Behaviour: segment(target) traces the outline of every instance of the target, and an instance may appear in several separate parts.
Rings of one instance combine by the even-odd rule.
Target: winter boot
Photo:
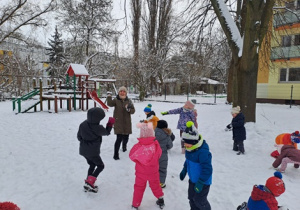
[[[115,160],[119,160],[119,158],[120,160],[119,155],[114,155],[113,158]]]
[[[161,208],[159,209],[163,209],[164,205],[165,206],[163,197],[160,197],[156,202],[156,204]]]
[[[160,183],[161,188],[165,188],[166,186],[166,184],[164,183]]]
[[[132,209],[137,210],[138,210],[138,207],[136,207],[132,205]]]
[[[247,210],[247,202],[243,202],[242,204],[237,207],[237,210]]]
[[[97,179],[95,178],[97,177],[91,176],[87,176],[89,177],[85,180],[85,184],[84,187],[85,191],[88,191],[96,193],[98,192],[98,187],[94,185]]]

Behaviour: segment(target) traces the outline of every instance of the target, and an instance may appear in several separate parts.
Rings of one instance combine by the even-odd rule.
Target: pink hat
[[[194,103],[189,100],[187,101],[186,101],[184,106],[183,107],[187,109],[194,109],[195,105]]]
[[[150,123],[139,123],[137,124],[137,128],[140,128],[140,138],[154,137],[155,136],[154,133],[153,125],[150,121]]]

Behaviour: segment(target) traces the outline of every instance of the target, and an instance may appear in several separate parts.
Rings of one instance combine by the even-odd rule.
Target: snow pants
[[[194,189],[195,184],[193,183],[189,180],[188,197],[191,209],[192,210],[211,210],[211,208],[210,204],[207,199],[208,193],[209,193],[210,185],[204,185],[202,190],[200,193],[196,193]]]
[[[156,172],[158,173],[148,175],[136,173],[133,197],[132,206],[137,207],[139,207],[143,198],[143,196],[147,183],[148,180],[149,184],[149,185],[155,197],[158,198],[162,197],[164,194],[160,185],[159,174],[159,172]]]
[[[294,167],[297,168],[299,167],[300,162],[298,162],[294,161],[287,157],[285,157],[284,159],[283,157],[279,170],[280,172],[284,172],[286,170],[288,162],[289,163],[294,163]]]
[[[234,141],[233,146],[233,150],[235,151],[239,151],[243,153],[245,152],[244,145],[244,140],[239,141],[233,140]]]
[[[104,167],[104,164],[100,156],[95,156],[93,157],[85,157],[89,166],[88,172],[87,176],[91,176],[90,175],[97,178],[101,171],[103,171]]]
[[[165,183],[167,174],[168,159],[168,155],[166,151],[165,153],[163,152],[159,160],[159,169],[160,183]]]

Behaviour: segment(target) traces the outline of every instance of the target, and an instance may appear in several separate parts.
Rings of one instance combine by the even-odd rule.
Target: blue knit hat
[[[144,112],[149,113],[151,112],[151,108],[152,106],[153,105],[149,104],[144,108]]]

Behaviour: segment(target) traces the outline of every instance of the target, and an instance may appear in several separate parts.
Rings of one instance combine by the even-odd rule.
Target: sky
[[[134,164],[128,157],[129,151],[120,153],[120,161],[113,160],[113,148],[116,137],[113,132],[110,136],[104,137],[101,149],[101,156],[106,166],[96,182],[99,187],[99,193],[87,193],[83,191],[84,180],[87,172],[88,166],[84,158],[79,155],[79,143],[76,137],[79,124],[86,119],[87,111],[77,110],[68,112],[64,101],[63,109],[59,109],[59,113],[54,113],[53,109],[47,110],[47,102],[44,102],[44,111],[34,113],[16,114],[12,110],[12,101],[0,102],[0,134],[0,202],[9,201],[16,203],[23,210],[38,210],[42,209],[61,210],[97,210],[101,209],[118,210],[131,209],[134,180]],[[231,122],[232,117],[230,113],[231,105],[225,104],[225,98],[217,98],[215,104],[213,97],[207,95],[189,97],[197,101],[196,108],[198,112],[198,130],[209,145],[212,156],[213,174],[212,183],[208,197],[213,210],[232,210],[249,198],[253,185],[258,184],[265,184],[266,180],[273,175],[275,171],[271,166],[274,160],[269,154],[275,150],[274,144],[276,136],[282,133],[290,133],[300,129],[296,119],[300,114],[300,106],[265,104],[257,104],[256,114],[257,118],[257,123],[246,123],[247,139],[245,143],[245,155],[237,156],[232,149],[232,133],[224,130],[227,124]],[[165,210],[178,210],[189,209],[189,203],[187,198],[188,176],[184,181],[180,181],[179,177],[185,158],[181,153],[179,132],[176,128],[179,115],[170,115],[162,116],[159,112],[183,106],[188,96],[165,96],[153,98],[149,98],[153,101],[134,102],[136,113],[132,115],[133,127],[133,132],[129,139],[128,150],[137,142],[139,131],[135,125],[146,116],[142,110],[150,103],[158,118],[166,120],[176,137],[173,148],[169,152],[169,159],[168,172],[164,191],[165,205]],[[283,176],[286,188],[286,192],[277,198],[280,205],[286,206],[291,210],[299,210],[300,170],[289,164]],[[158,209],[155,203],[156,199],[147,187],[139,210],[154,210]],[[109,117],[113,115],[113,108],[110,108],[100,124],[105,125]],[[90,108],[94,103],[89,101]]]

